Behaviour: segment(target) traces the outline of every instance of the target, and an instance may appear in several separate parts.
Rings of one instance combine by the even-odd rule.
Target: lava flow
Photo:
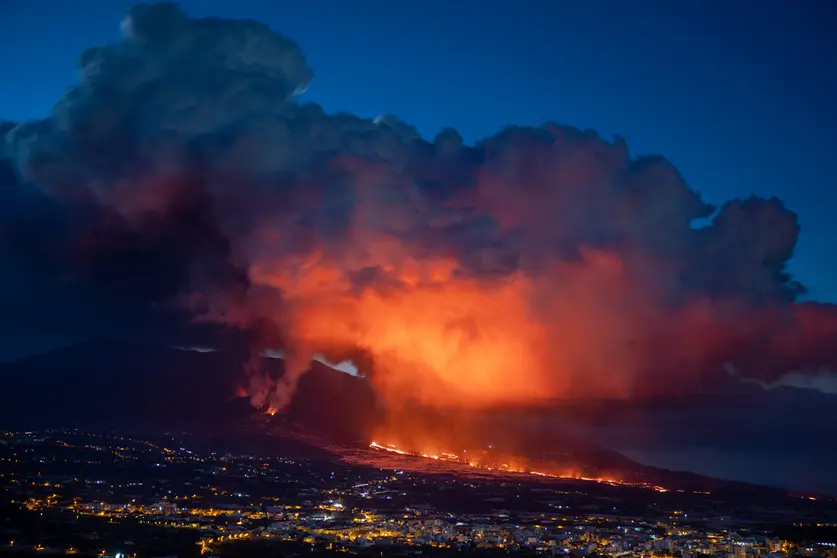
[[[391,444],[381,444],[373,440],[368,446],[373,449],[400,455],[455,463],[474,468],[505,473],[514,473],[559,479],[587,481],[616,486],[650,489],[660,492],[669,492],[666,488],[649,483],[621,481],[609,478],[590,477],[571,472],[565,472],[560,474],[543,472],[523,467],[515,466],[504,463],[493,465],[487,465],[471,459],[462,457],[456,454],[445,452],[431,453],[406,451]]]

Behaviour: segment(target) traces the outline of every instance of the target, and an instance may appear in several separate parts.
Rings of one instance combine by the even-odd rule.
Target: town
[[[290,546],[328,552],[403,554],[417,552],[501,551],[555,555],[695,558],[702,555],[735,558],[810,556],[837,558],[837,500],[825,497],[787,495],[781,502],[743,501],[721,494],[688,494],[567,479],[536,478],[529,475],[499,474],[493,479],[380,468],[335,461],[309,460],[211,451],[182,435],[153,440],[113,434],[87,433],[71,429],[34,432],[4,432],[0,438],[0,487],[9,519],[0,525],[0,553],[57,553],[119,557],[173,555],[239,555]]]

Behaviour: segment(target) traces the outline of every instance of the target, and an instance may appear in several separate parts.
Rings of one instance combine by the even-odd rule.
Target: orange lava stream
[[[405,451],[391,444],[381,444],[373,441],[369,444],[370,448],[399,455],[423,458],[456,463],[474,468],[502,472],[524,474],[557,479],[577,480],[593,482],[614,486],[631,487],[649,489],[659,492],[669,492],[666,488],[648,483],[638,482],[627,482],[606,478],[589,477],[573,474],[555,474],[509,466],[505,464],[495,467],[485,465],[466,460],[455,454],[446,452],[430,453]]]

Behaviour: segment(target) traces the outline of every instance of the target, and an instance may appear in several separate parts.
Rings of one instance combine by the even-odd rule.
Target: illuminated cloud
[[[707,389],[730,362],[745,376],[772,383],[789,371],[815,371],[837,364],[837,312],[832,305],[795,302],[804,290],[786,271],[800,232],[796,215],[776,199],[731,200],[718,208],[707,205],[664,157],[632,157],[624,140],[605,141],[593,132],[550,123],[540,128],[509,127],[474,145],[465,145],[456,130],[444,129],[430,142],[392,115],[370,120],[347,114],[330,115],[298,97],[314,76],[297,45],[256,22],[188,18],[173,3],[136,6],[124,19],[122,41],[86,51],[80,59],[81,81],[58,103],[52,116],[38,122],[4,123],[0,169],[0,269],[8,270],[4,300],[14,305],[22,284],[36,289],[18,306],[32,308],[27,328],[69,331],[84,326],[176,336],[211,327],[247,333],[253,353],[246,363],[254,405],[285,406],[309,361],[354,362],[390,406],[412,401],[442,407],[485,408],[499,405],[544,404],[560,398],[626,398]],[[286,358],[286,376],[279,380],[261,374],[258,359],[265,348],[280,348]],[[0,328],[14,329],[13,317]]]

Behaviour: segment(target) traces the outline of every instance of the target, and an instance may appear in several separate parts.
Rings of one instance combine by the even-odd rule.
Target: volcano
[[[0,428],[13,429],[74,428],[144,434],[191,432],[195,440],[249,452],[275,453],[315,459],[332,459],[379,467],[408,468],[447,473],[494,475],[522,475],[599,480],[670,490],[716,491],[723,487],[747,490],[746,485],[646,466],[556,428],[553,420],[521,408],[479,413],[449,412],[406,407],[395,414],[384,409],[368,381],[317,362],[302,376],[290,406],[273,416],[254,408],[241,393],[246,383],[240,358],[222,352],[190,350],[109,339],[99,339],[0,364],[0,378],[5,388],[0,396]],[[282,359],[265,358],[261,364],[266,373],[279,376],[284,372]]]
[[[374,395],[367,382],[315,362],[300,382],[297,396],[282,414],[272,418],[253,408],[243,391],[246,385],[241,358],[224,352],[186,349],[111,339],[97,339],[0,364],[0,377],[6,389],[0,395],[0,422],[7,427],[24,428],[73,427],[95,429],[108,428],[147,432],[178,431],[218,434],[272,428],[321,438],[330,443],[354,443],[364,440],[377,412]],[[267,374],[281,375],[283,361],[265,357],[261,366]]]

